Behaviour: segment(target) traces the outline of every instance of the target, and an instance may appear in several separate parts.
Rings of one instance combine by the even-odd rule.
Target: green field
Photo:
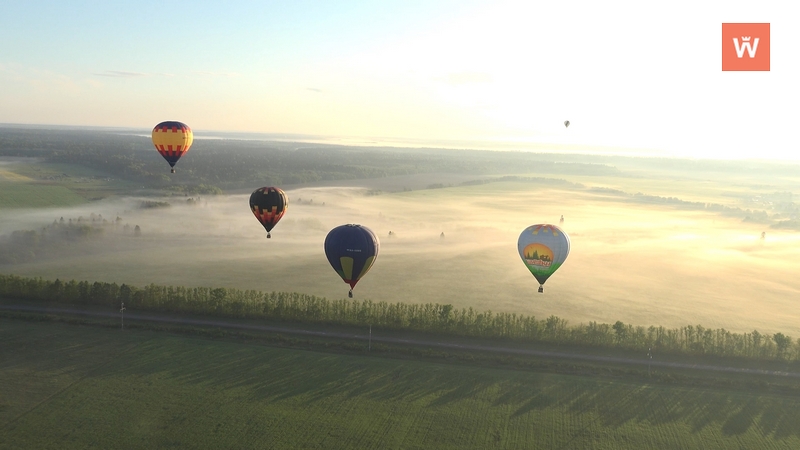
[[[0,208],[30,208],[65,207],[78,205],[123,193],[129,193],[133,185],[129,182],[111,178],[106,174],[77,165],[49,163],[45,163],[33,158],[0,158]]]
[[[791,396],[759,395],[720,389],[678,388],[614,380],[391,359],[372,356],[341,355],[138,331],[0,319],[0,448],[292,448],[585,448],[608,449],[679,448],[726,449],[730,448],[789,449],[800,448],[800,399]]]
[[[60,185],[54,185],[36,184],[24,182],[7,182],[0,180],[0,208],[30,208],[53,207],[66,207],[85,203],[86,199],[80,195],[64,186]]]

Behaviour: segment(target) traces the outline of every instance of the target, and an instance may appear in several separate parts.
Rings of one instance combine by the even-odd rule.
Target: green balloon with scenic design
[[[543,285],[546,281],[565,261],[570,251],[570,241],[568,236],[560,227],[550,224],[536,224],[528,227],[521,234],[518,240],[518,251],[523,262],[540,284],[538,292],[543,293]]]

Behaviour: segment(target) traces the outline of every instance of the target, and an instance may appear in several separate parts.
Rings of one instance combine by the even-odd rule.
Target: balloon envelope
[[[538,224],[527,227],[518,238],[518,251],[523,262],[541,285],[563,264],[569,254],[570,242],[568,235],[558,226],[547,224]]]
[[[564,122],[565,127],[569,127],[570,123],[570,120],[569,122],[568,120]]]
[[[270,232],[282,217],[288,208],[288,199],[285,193],[280,188],[272,187],[263,187],[256,190],[251,194],[249,202],[251,210],[267,232],[267,236],[270,237]]]
[[[170,167],[174,167],[177,162],[189,149],[193,142],[193,134],[189,126],[181,122],[173,121],[162,122],[155,126],[152,132],[152,141],[156,149],[167,161],[170,165]]]
[[[355,224],[348,224],[339,226],[331,230],[326,237],[324,245],[325,253],[329,262],[345,283],[349,284],[352,290],[360,279],[367,273],[374,263],[379,251],[379,242],[377,236],[367,227]]]

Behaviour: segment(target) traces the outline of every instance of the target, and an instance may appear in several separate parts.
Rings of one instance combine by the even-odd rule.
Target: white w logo
[[[750,37],[746,37],[742,36],[742,45],[740,46],[737,38],[733,38],[734,43],[737,55],[738,58],[742,58],[746,49],[750,58],[754,58],[755,57],[759,41],[759,37],[754,39],[754,44],[755,45],[751,46],[750,41]]]

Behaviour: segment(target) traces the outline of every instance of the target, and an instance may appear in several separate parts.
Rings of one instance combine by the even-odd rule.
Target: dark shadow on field
[[[524,415],[534,410],[555,407],[564,407],[574,414],[594,412],[600,424],[605,427],[616,428],[632,421],[656,426],[679,422],[686,423],[696,433],[707,427],[719,427],[725,436],[743,435],[755,427],[761,435],[781,439],[800,436],[800,410],[800,399],[793,397],[780,397],[773,395],[763,397],[738,391],[662,387],[589,380],[585,379],[565,380],[542,389],[539,394],[527,393],[521,388],[510,399],[520,405],[513,415]]]
[[[800,438],[800,397],[761,396],[742,391],[666,386],[653,386],[581,376],[557,375],[412,361],[321,353],[177,337],[147,340],[90,376],[99,378],[125,375],[143,386],[166,379],[173,383],[188,385],[201,396],[219,393],[244,396],[250,401],[273,403],[289,399],[310,405],[332,399],[416,403],[432,409],[464,403],[509,411],[509,419],[526,419],[541,411],[554,410],[575,415],[585,415],[602,427],[614,429],[632,423],[657,426],[675,423],[686,424],[695,434],[709,427],[721,430],[724,436],[736,436],[748,433],[779,439]]]
[[[745,433],[750,426],[754,425],[758,413],[760,416],[761,410],[759,407],[757,399],[753,398],[746,403],[740,406],[738,410],[729,415],[722,428],[723,434],[728,435],[737,435]]]
[[[0,429],[9,422],[14,420],[36,405],[84,378],[102,374],[106,363],[115,360],[138,345],[138,340],[120,339],[111,339],[98,342],[94,336],[88,336],[78,328],[69,326],[51,327],[39,327],[23,321],[12,321],[0,320]]]
[[[783,398],[779,399],[775,398],[765,408],[758,421],[758,423],[764,435],[768,435],[780,439],[785,439],[791,436],[797,436],[800,422],[800,412],[798,412],[797,403],[795,399],[791,398]]]

